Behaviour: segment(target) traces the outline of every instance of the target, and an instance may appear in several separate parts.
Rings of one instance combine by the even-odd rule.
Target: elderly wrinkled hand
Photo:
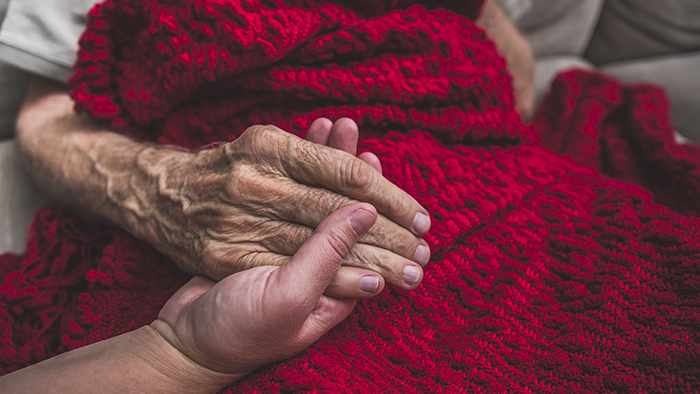
[[[358,300],[333,298],[323,294],[337,273],[344,259],[359,239],[377,221],[377,213],[374,207],[363,202],[338,209],[319,224],[313,234],[283,267],[265,266],[257,267],[228,276],[218,283],[197,275],[170,298],[151,325],[53,357],[0,378],[0,392],[51,392],[90,393],[94,392],[213,393],[260,367],[291,357],[307,348],[351,313]]]
[[[309,142],[272,126],[255,126],[248,129],[235,141],[212,150],[198,152],[176,162],[158,159],[157,151],[141,153],[141,158],[151,177],[158,180],[154,217],[156,225],[151,229],[158,236],[148,240],[186,271],[220,279],[232,273],[259,266],[277,266],[285,264],[309,237],[322,220],[341,207],[360,201],[372,204],[381,214],[373,227],[350,252],[336,278],[326,293],[341,298],[369,297],[382,290],[385,282],[406,289],[414,289],[422,279],[422,267],[430,257],[428,246],[420,237],[430,229],[430,220],[426,211],[416,200],[384,178],[376,156],[365,153],[359,158],[354,156],[357,139],[357,125],[349,119],[342,119],[334,124],[325,118],[314,123],[309,131]]]

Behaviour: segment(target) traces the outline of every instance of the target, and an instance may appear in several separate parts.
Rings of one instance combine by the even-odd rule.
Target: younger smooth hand
[[[188,358],[216,375],[222,374],[232,381],[262,366],[288,358],[307,348],[349,315],[356,303],[354,299],[336,299],[323,295],[350,250],[377,220],[377,212],[373,206],[364,202],[343,207],[326,218],[287,264],[279,267],[267,266],[257,267],[228,276],[217,283],[203,277],[196,277],[183,287],[168,301],[151,327],[157,331],[173,346]]]

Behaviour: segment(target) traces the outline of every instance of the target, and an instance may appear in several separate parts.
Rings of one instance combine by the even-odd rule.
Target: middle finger
[[[269,210],[269,214],[275,218],[314,228],[329,215],[344,206],[358,202],[354,200],[323,188],[317,188],[299,184],[289,180],[285,188],[286,192],[285,201],[280,201],[271,208],[262,206],[253,208],[260,212],[264,209]],[[427,264],[430,254],[427,243],[403,227],[392,221],[385,216],[380,214],[374,226],[361,238],[360,242],[380,247],[423,265]]]

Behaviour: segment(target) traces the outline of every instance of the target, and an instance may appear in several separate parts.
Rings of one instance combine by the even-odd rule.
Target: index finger
[[[429,231],[431,224],[427,210],[423,207],[412,197],[385,178],[370,165],[352,155],[342,151],[303,140],[299,138],[292,138],[288,149],[284,151],[280,158],[283,169],[290,178],[307,185],[326,188],[354,199],[372,204],[381,213],[403,227],[410,230],[416,235],[421,236]]]

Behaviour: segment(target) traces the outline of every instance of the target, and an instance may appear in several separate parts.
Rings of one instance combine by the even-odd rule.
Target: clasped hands
[[[208,170],[231,166],[229,171],[219,170],[215,184],[222,182],[229,197],[246,195],[228,210],[237,214],[236,218],[225,220],[214,215],[208,218],[216,227],[201,240],[203,255],[214,262],[214,278],[232,269],[240,271],[217,282],[201,276],[195,277],[171,298],[151,325],[171,346],[197,366],[198,380],[216,383],[214,387],[226,385],[259,367],[290,357],[305,349],[349,315],[358,299],[376,295],[383,287],[383,281],[411,290],[421,281],[422,270],[412,279],[406,280],[406,267],[421,267],[410,256],[424,265],[430,257],[427,247],[419,237],[430,228],[426,212],[416,201],[383,178],[378,158],[368,152],[356,159],[357,125],[349,119],[342,119],[334,124],[325,118],[312,123],[306,142],[272,127],[251,128],[235,142],[211,152],[200,153],[197,158],[199,165]],[[362,290],[362,277],[379,277],[371,289]],[[224,231],[222,227],[233,223],[238,227]],[[426,246],[425,255],[417,250]]]
[[[409,290],[418,286],[431,253],[422,237],[431,227],[427,211],[411,197],[382,176],[378,158],[369,152],[355,157],[358,135],[357,124],[346,118],[336,122],[320,118],[310,126],[306,141],[269,125],[250,128],[233,143],[194,153],[139,143],[105,130],[71,113],[71,102],[62,88],[37,84],[18,122],[18,133],[34,174],[45,184],[55,180],[54,196],[87,209],[95,217],[113,221],[170,257],[180,268],[196,276],[168,301],[151,325],[59,355],[0,378],[0,391],[35,392],[49,389],[55,392],[215,392],[258,367],[290,357],[311,345],[350,313],[358,299],[376,296],[387,284]],[[55,155],[55,145],[63,155]]]
[[[422,268],[430,258],[429,246],[421,237],[430,229],[430,220],[426,210],[413,198],[384,178],[377,157],[368,152],[355,157],[359,130],[353,120],[343,118],[334,123],[327,119],[319,119],[311,124],[306,141],[272,126],[255,126],[248,129],[235,141],[215,149],[197,152],[177,161],[159,160],[159,151],[144,151],[137,161],[158,186],[149,235],[140,235],[173,260],[186,272],[219,280],[233,273],[260,266],[280,266],[289,261],[323,220],[341,207],[360,201],[373,205],[379,213],[377,222],[349,253],[337,275],[326,290],[326,294],[338,298],[364,298],[379,294],[385,283],[404,289],[414,289],[422,279]]]

